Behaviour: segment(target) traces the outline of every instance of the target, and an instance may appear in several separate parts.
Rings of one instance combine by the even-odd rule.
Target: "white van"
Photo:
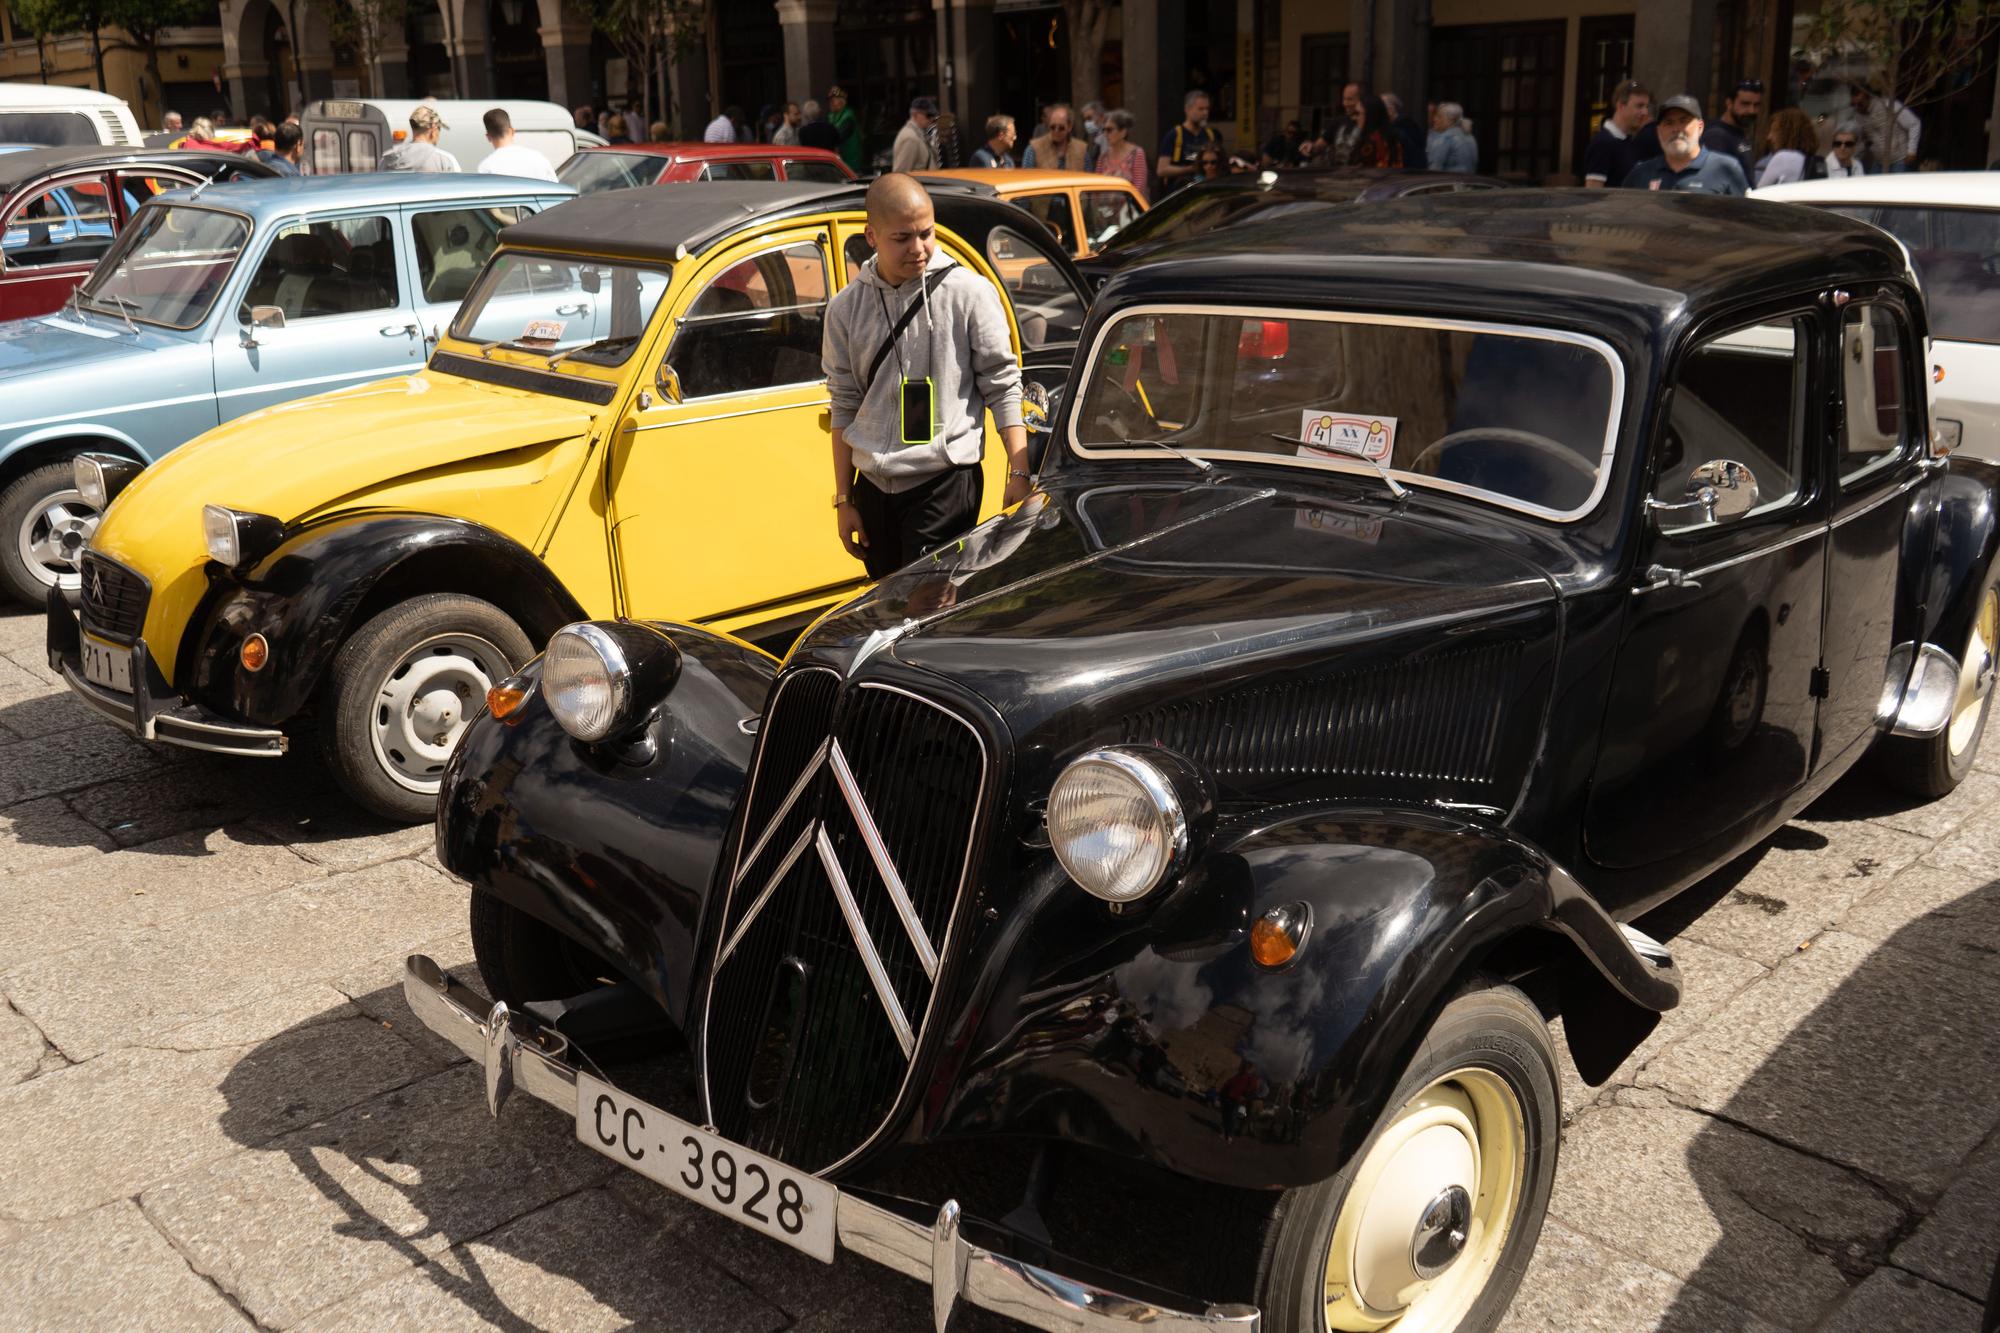
[[[420,100],[408,99],[328,99],[309,103],[300,117],[306,168],[311,175],[372,171],[383,152],[409,138],[409,116],[417,106],[429,104],[445,121],[438,147],[454,155],[463,170],[470,172],[493,150],[484,135],[483,113],[496,107],[507,110],[515,129],[515,144],[537,151],[556,168],[581,146],[604,144],[602,137],[575,127],[572,112],[551,102],[501,99]]]
[[[142,133],[125,100],[92,90],[60,85],[0,83],[0,143],[44,145],[48,146],[103,145],[140,146]]]

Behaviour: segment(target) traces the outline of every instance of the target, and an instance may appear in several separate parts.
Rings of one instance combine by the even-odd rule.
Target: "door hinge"
[[[1830,673],[1825,667],[1814,667],[1811,672],[1809,693],[1811,697],[1824,700],[1830,696]]]

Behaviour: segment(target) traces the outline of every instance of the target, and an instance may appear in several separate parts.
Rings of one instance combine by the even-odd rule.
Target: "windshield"
[[[240,216],[197,207],[144,206],[112,251],[79,290],[81,304],[135,319],[187,330],[203,322],[219,296],[249,237],[249,223]]]
[[[450,328],[453,338],[604,366],[617,366],[629,359],[669,284],[669,270],[504,250],[485,268]]]
[[[576,188],[580,195],[627,188],[653,183],[668,159],[650,154],[634,154],[598,151],[577,152],[565,161],[557,172],[559,180]]]
[[[1935,339],[2000,344],[2000,212],[1968,208],[1840,205],[1830,210],[1886,229],[1906,246],[1923,289]]]
[[[1330,204],[1348,202],[1359,196],[1360,186],[1347,187],[1322,183],[1315,195],[1303,198],[1294,193],[1259,189],[1233,189],[1210,192],[1185,192],[1178,198],[1170,198],[1122,228],[1102,247],[1107,254],[1133,246],[1182,240],[1286,206],[1311,210]]]
[[[1176,466],[1167,450],[1316,467],[1384,469],[1400,482],[1462,491],[1553,517],[1575,517],[1595,502],[1608,464],[1623,374],[1607,348],[1575,335],[1438,321],[1378,323],[1367,317],[1259,311],[1255,314],[1192,312],[1131,314],[1101,333],[1069,432],[1078,452],[1144,453]]]

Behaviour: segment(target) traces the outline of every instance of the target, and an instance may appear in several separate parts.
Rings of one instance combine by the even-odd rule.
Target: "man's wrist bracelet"
[[[837,509],[842,506],[850,503],[850,495],[846,493],[839,493],[833,499],[833,507]]]
[[[1031,474],[1026,471],[1015,469],[1009,469],[1006,475],[1010,478],[1031,479]]]

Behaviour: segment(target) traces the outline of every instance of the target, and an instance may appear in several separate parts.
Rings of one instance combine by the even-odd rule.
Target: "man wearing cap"
[[[1706,193],[1733,196],[1745,195],[1749,184],[1736,158],[1701,146],[1704,126],[1699,102],[1685,94],[1667,98],[1660,106],[1656,125],[1663,156],[1639,162],[1625,179],[1624,188]]]
[[[396,145],[381,155],[376,166],[378,171],[460,172],[462,168],[454,156],[438,147],[440,131],[448,127],[434,107],[420,104],[412,110],[409,117],[410,135],[406,142]]]
[[[937,170],[940,164],[931,131],[937,120],[938,109],[935,100],[926,96],[918,96],[911,101],[909,119],[898,132],[893,145],[891,169],[896,172],[909,173]]]

